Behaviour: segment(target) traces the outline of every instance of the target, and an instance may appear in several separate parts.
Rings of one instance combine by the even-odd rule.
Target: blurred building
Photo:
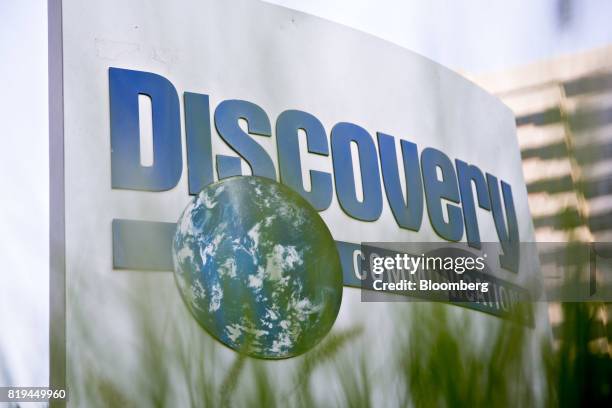
[[[612,46],[572,55],[565,56],[471,79],[503,100],[515,113],[518,136],[529,197],[529,202],[538,242],[612,242]],[[612,311],[609,304],[595,306],[590,336],[593,348],[609,353],[612,324],[608,324]],[[563,318],[560,303],[550,305],[551,324],[558,329]],[[542,257],[544,279],[560,279],[547,266],[556,260]],[[598,280],[608,281],[604,276],[598,276]]]

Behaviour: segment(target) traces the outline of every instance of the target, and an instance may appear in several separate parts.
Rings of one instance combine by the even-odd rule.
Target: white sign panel
[[[360,32],[301,13],[255,1],[178,0],[174,1],[62,1],[60,24],[58,6],[51,4],[51,32],[61,29],[61,42],[49,50],[52,69],[51,98],[62,104],[52,115],[53,214],[55,298],[61,300],[62,276],[65,280],[67,383],[75,395],[84,388],[89,363],[100,373],[127,379],[139,370],[143,320],[150,323],[157,344],[179,341],[163,328],[172,326],[206,341],[208,334],[198,326],[181,301],[173,276],[170,242],[177,220],[193,195],[212,182],[240,174],[274,178],[301,194],[322,216],[339,248],[346,286],[359,286],[359,245],[363,242],[461,242],[478,249],[480,243],[496,243],[497,252],[491,253],[495,278],[520,288],[535,288],[539,279],[532,254],[519,254],[519,243],[534,241],[512,112],[498,100],[455,73],[409,51]],[[345,288],[336,329],[360,323],[365,329],[364,339],[374,347],[393,334],[398,322],[384,319],[397,304],[361,303],[358,289]],[[64,376],[61,330],[52,331],[55,340],[52,375]],[[469,311],[483,328],[498,323],[497,317]],[[276,363],[274,370],[282,374],[296,363],[292,359]],[[533,323],[537,330],[547,324],[545,315],[538,310]],[[222,360],[231,358],[233,351],[221,349]]]

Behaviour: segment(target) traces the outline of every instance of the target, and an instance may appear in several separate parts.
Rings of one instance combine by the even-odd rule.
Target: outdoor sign
[[[52,284],[53,319],[65,316],[66,325],[52,327],[52,383],[77,384],[84,368],[74,368],[70,361],[99,360],[108,372],[126,373],[133,369],[140,339],[134,327],[143,312],[135,304],[144,291],[150,300],[144,313],[158,329],[171,322],[206,337],[184,304],[174,277],[173,241],[181,215],[203,188],[244,174],[277,181],[319,213],[337,251],[344,286],[360,288],[364,280],[362,243],[457,243],[480,254],[489,247],[486,272],[498,293],[512,290],[516,299],[529,300],[540,279],[536,255],[522,249],[519,243],[535,241],[512,112],[498,100],[459,75],[419,55],[350,28],[262,2],[242,0],[113,1],[66,1],[50,2],[51,66],[52,228]],[[370,340],[393,335],[394,324],[382,318],[393,305],[363,302],[359,289],[344,288],[335,325],[341,328],[359,322]],[[485,324],[504,315],[497,298],[461,302],[462,306],[486,312],[472,312],[474,321]],[[527,325],[537,328],[547,318],[538,310]],[[271,216],[283,207],[279,203],[269,208]],[[292,359],[274,363],[291,368]],[[230,201],[218,201],[219,208]]]

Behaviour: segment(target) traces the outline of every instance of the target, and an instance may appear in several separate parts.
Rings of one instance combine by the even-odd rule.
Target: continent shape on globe
[[[173,243],[173,255],[176,281],[183,299],[197,321],[214,337],[231,348],[254,357],[270,359],[288,358],[304,353],[318,343],[330,330],[337,316],[342,298],[342,270],[335,243],[326,225],[317,212],[305,199],[288,187],[266,178],[246,176],[225,179],[207,186],[188,205],[179,219]]]

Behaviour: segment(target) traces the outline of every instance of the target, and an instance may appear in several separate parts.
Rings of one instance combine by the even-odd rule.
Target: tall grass
[[[593,359],[588,350],[588,332],[592,319],[593,305],[566,306],[565,339],[560,348],[553,349],[549,338],[534,339],[533,329],[452,305],[420,302],[386,304],[390,321],[394,322],[392,337],[382,339],[383,348],[373,350],[364,326],[335,327],[318,346],[301,356],[284,361],[269,361],[254,359],[228,349],[205,332],[190,315],[172,285],[162,279],[144,276],[135,279],[106,302],[126,301],[121,307],[130,314],[120,317],[130,340],[116,339],[102,330],[114,322],[95,321],[104,315],[92,313],[92,299],[100,300],[95,287],[86,292],[80,284],[78,293],[70,291],[68,359],[70,406],[85,407],[362,407],[495,407],[580,406],[587,402],[605,402],[606,388],[611,386],[609,360]]]
[[[532,406],[536,400],[534,389],[522,386],[529,381],[529,351],[525,348],[526,329],[510,323],[497,324],[498,329],[487,334],[479,345],[473,345],[474,328],[470,318],[474,312],[462,311],[457,314],[455,306],[435,304],[394,304],[398,309],[397,315],[410,313],[409,323],[397,325],[384,353],[396,356],[395,363],[384,366],[385,374],[380,377],[372,365],[371,350],[360,339],[364,333],[362,327],[335,329],[316,347],[302,356],[283,362],[258,360],[239,353],[229,351],[195,324],[184,324],[193,319],[188,315],[169,320],[161,324],[153,306],[154,300],[145,294],[153,292],[145,282],[143,287],[131,301],[136,343],[125,350],[136,350],[134,374],[113,373],[113,368],[84,357],[83,349],[91,340],[91,321],[84,316],[74,316],[73,324],[82,327],[72,332],[83,336],[68,349],[71,389],[71,405],[91,407],[176,407],[304,407],[333,406],[357,408],[379,406],[492,406]],[[106,350],[106,354],[122,359],[124,350]],[[385,395],[375,400],[374,394],[382,387]],[[380,378],[393,380],[396,384],[380,384]],[[388,389],[397,389],[395,394],[387,393]]]

